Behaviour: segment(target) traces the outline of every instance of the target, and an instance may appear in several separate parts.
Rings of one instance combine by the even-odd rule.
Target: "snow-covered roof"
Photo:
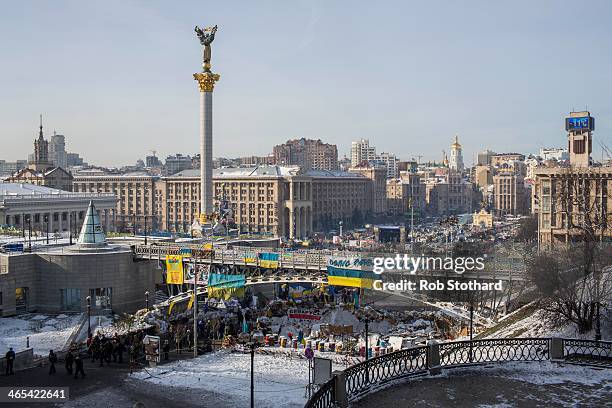
[[[60,190],[51,188],[48,187],[25,183],[9,183],[0,181],[0,196],[33,195],[65,194],[68,192]]]

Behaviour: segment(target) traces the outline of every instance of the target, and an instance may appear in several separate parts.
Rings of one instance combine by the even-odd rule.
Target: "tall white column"
[[[211,214],[213,209],[213,183],[212,177],[213,137],[213,129],[212,125],[213,115],[213,92],[215,82],[219,80],[220,76],[210,72],[194,73],[194,79],[198,80],[200,92],[200,184],[201,199],[200,208],[200,214]]]

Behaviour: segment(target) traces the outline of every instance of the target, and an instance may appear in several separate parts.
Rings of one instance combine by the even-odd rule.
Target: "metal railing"
[[[344,372],[346,384],[346,392],[353,397],[367,393],[391,381],[414,375],[425,374],[428,369],[428,346],[420,347],[402,350],[368,360],[347,368]]]
[[[439,344],[441,366],[446,367],[457,367],[474,364],[479,364],[489,362],[526,361],[541,361],[549,359],[549,339],[545,338],[521,338],[519,339],[489,339],[470,341],[464,341],[443,343]]]
[[[563,339],[563,359],[570,362],[582,363],[592,365],[600,365],[610,367],[612,368],[612,342],[608,341],[580,340],[581,339]]]
[[[512,338],[510,339],[490,339],[441,343],[397,351],[356,364],[343,371],[334,372],[332,378],[315,392],[306,404],[306,408],[322,408],[347,407],[349,402],[356,400],[367,394],[374,392],[392,381],[400,380],[414,376],[439,374],[444,369],[489,363],[499,363],[517,361],[533,362],[546,361],[554,361],[585,365],[594,365],[606,368],[612,368],[612,342],[574,339],[548,338]]]

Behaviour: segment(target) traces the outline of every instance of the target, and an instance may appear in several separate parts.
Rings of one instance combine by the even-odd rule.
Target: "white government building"
[[[47,229],[47,222],[49,232],[55,232],[68,231],[72,223],[80,227],[82,224],[90,201],[93,202],[99,213],[102,223],[106,231],[113,231],[115,226],[117,197],[111,193],[75,193],[31,184],[11,183],[0,182],[0,226],[9,226],[17,228],[29,228],[30,224],[32,229],[42,231]]]

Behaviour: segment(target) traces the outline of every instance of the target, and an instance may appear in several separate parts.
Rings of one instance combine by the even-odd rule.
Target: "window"
[[[112,288],[98,288],[94,289],[90,289],[91,303],[93,307],[100,309],[111,309],[112,303]]]
[[[77,311],[81,309],[81,296],[80,289],[69,288],[67,289],[60,289],[61,295],[61,310],[72,311]]]

